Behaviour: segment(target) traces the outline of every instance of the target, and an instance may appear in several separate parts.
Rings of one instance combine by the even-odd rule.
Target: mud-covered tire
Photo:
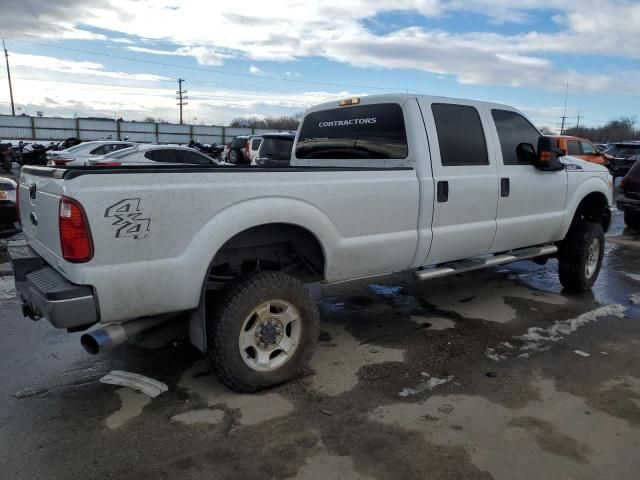
[[[208,359],[219,380],[230,389],[242,393],[254,392],[283,383],[299,376],[304,372],[313,354],[319,333],[319,313],[314,299],[299,280],[279,272],[269,272],[265,271],[242,279],[228,286],[211,314],[207,314]],[[267,371],[258,371],[249,366],[242,357],[247,353],[242,351],[240,345],[241,335],[248,319],[260,305],[270,301],[286,303],[294,307],[300,318],[300,331],[297,346],[293,352],[280,367]]]
[[[604,231],[601,225],[596,223],[580,222],[572,226],[565,239],[561,242],[558,257],[559,265],[558,270],[560,282],[568,292],[583,292],[590,289],[597,279],[601,266],[604,254]]]
[[[624,214],[624,222],[629,228],[634,229],[640,229],[640,212],[628,210],[626,210]]]

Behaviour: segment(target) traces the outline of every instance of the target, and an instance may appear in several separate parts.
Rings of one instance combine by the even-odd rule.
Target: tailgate
[[[23,167],[19,182],[19,200],[20,218],[24,234],[30,246],[51,264],[57,264],[61,257],[61,250],[59,236],[58,213],[59,203],[63,190],[63,182],[62,175],[63,171],[44,167]]]

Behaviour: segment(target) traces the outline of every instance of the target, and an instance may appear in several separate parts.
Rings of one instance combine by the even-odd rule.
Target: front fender
[[[600,176],[593,175],[579,183],[573,192],[569,191],[569,196],[565,210],[565,214],[561,230],[561,238],[565,238],[580,204],[589,194],[596,193],[602,194],[606,199],[608,207],[612,205],[612,192],[607,181]],[[569,176],[574,175],[584,175],[581,173],[574,174],[570,173]],[[571,185],[571,177],[569,182]]]

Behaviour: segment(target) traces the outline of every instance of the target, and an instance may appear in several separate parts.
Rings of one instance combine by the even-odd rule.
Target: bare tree
[[[593,128],[586,127],[572,128],[567,130],[565,134],[586,138],[599,143],[615,142],[627,140],[635,140],[640,139],[640,130],[636,129],[637,117],[622,117],[610,121],[602,126]]]
[[[233,127],[262,129],[285,130],[296,130],[302,117],[302,113],[298,113],[294,115],[275,117],[269,117],[261,118],[256,116],[240,117],[233,119],[229,126]]]

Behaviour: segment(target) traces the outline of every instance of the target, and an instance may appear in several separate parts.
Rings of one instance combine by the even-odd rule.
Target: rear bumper
[[[43,261],[41,257],[28,246],[21,246],[8,248],[12,264],[17,292],[22,303],[24,315],[34,318],[44,317],[54,326],[58,328],[76,329],[90,326],[97,322],[99,318],[93,291],[90,287],[77,285],[70,282]]]
[[[632,211],[640,212],[640,200],[630,199],[626,197],[617,201],[617,206],[618,210],[625,211],[629,210]]]

